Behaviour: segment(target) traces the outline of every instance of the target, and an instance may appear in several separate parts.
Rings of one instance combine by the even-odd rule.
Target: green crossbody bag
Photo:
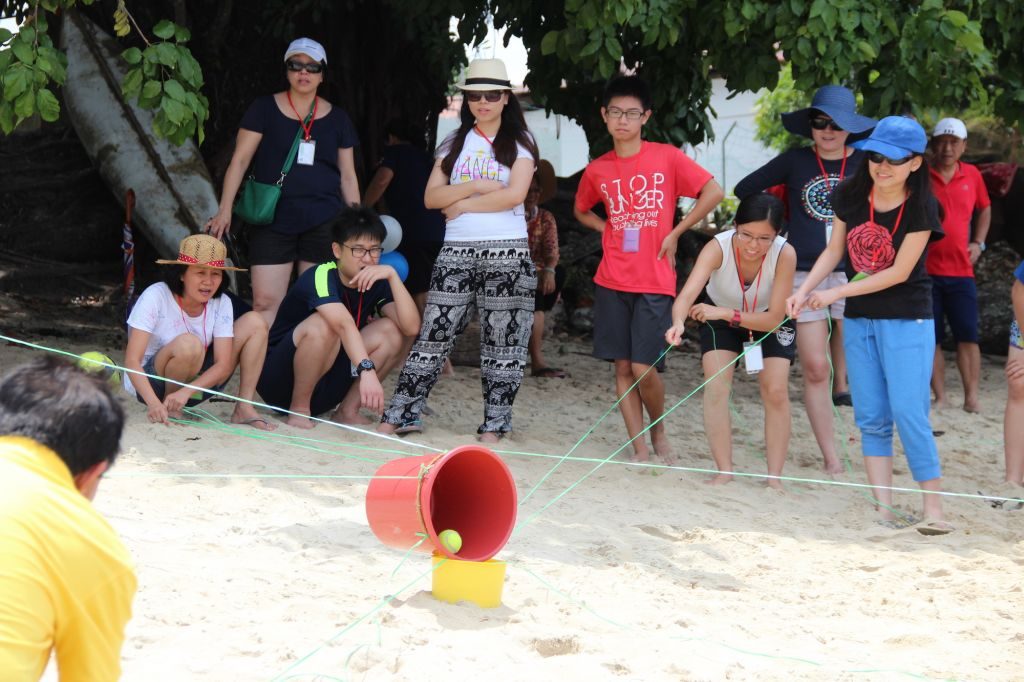
[[[252,174],[245,180],[240,195],[233,208],[233,212],[245,222],[252,225],[266,225],[272,223],[274,219],[277,205],[281,195],[285,178],[290,171],[295,160],[299,143],[303,132],[304,127],[300,126],[281,171],[280,177],[275,184],[257,182]],[[305,125],[309,125],[312,115],[312,111],[305,119]]]

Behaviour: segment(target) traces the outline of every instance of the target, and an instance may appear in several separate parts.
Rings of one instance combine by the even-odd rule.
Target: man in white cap
[[[936,337],[936,348],[931,385],[937,407],[948,406],[944,384],[944,359],[940,345],[945,337],[945,322],[948,318],[956,346],[957,365],[964,385],[964,410],[970,412],[979,411],[980,353],[978,342],[978,306],[973,267],[984,251],[991,218],[991,203],[981,175],[976,167],[960,160],[966,149],[967,129],[961,119],[944,118],[935,126],[930,145],[932,154],[931,177],[933,190],[944,210],[943,227],[946,237],[930,245],[926,262],[927,273],[932,277],[933,300]]]

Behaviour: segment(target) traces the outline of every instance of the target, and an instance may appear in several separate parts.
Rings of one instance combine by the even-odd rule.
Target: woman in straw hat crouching
[[[529,247],[524,203],[539,157],[536,144],[529,131],[502,61],[493,59],[472,61],[459,88],[463,94],[460,127],[440,144],[424,198],[425,206],[442,210],[447,220],[444,244],[434,265],[420,334],[403,368],[380,430],[386,433],[419,432],[422,408],[474,306],[480,312],[481,377],[484,397],[484,420],[477,430],[482,441],[494,443],[512,428],[512,406],[522,381],[532,325],[537,278]]]
[[[231,300],[225,293],[228,283],[223,271],[240,269],[225,265],[226,249],[222,242],[208,235],[192,235],[181,241],[177,260],[157,260],[159,264],[166,265],[163,280],[146,288],[133,308],[128,320],[129,334],[125,355],[125,367],[148,375],[124,372],[123,388],[147,405],[149,421],[167,424],[170,417],[181,417],[183,407],[198,404],[211,396],[207,392],[193,397],[193,389],[166,383],[164,379],[203,388],[222,389],[238,365],[241,369],[239,397],[252,401],[266,352],[268,327],[259,313],[249,312],[235,320]],[[259,415],[251,404],[238,402],[231,419],[233,423],[246,424],[262,430],[277,428]]]

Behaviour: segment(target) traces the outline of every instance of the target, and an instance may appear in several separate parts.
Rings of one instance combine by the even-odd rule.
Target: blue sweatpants
[[[929,419],[930,399],[930,381],[935,345],[935,332],[932,320],[900,319],[875,319],[846,317],[844,324],[844,344],[856,423],[862,434],[863,456],[891,457],[893,453],[893,424],[897,428],[914,480],[919,482],[941,477],[938,454]]]

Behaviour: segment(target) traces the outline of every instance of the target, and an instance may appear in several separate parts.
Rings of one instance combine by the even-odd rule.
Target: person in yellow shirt
[[[102,380],[63,360],[45,356],[16,368],[0,381],[0,680],[7,682],[37,682],[54,651],[61,682],[108,682],[120,678],[120,653],[137,581],[129,554],[113,529],[91,504],[101,478],[117,457],[125,415]]]

